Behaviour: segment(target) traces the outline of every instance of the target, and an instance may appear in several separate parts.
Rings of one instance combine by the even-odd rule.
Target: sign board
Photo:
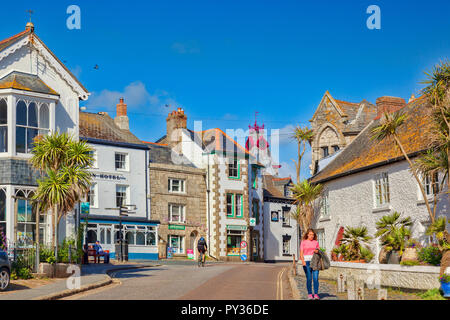
[[[247,230],[247,226],[239,225],[227,225],[227,230],[234,230],[241,231],[245,231]]]
[[[85,215],[89,215],[90,211],[90,203],[88,202],[81,202],[80,204],[80,208],[81,214]]]
[[[240,257],[242,261],[246,261],[247,259],[247,249],[248,245],[246,241],[241,241],[240,246],[241,247],[240,252]]]
[[[170,223],[168,229],[171,230],[185,230],[185,225],[170,225]]]
[[[194,254],[194,250],[190,249],[188,249],[186,250],[188,259],[194,260],[195,258]]]
[[[249,221],[250,222],[250,226],[256,226],[256,218],[250,218]]]
[[[167,259],[171,259],[172,257],[172,248],[171,247],[167,247]]]

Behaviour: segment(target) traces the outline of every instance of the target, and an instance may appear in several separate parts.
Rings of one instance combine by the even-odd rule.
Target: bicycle
[[[203,252],[199,252],[198,263],[198,267],[204,267],[205,265],[203,257],[206,254]]]

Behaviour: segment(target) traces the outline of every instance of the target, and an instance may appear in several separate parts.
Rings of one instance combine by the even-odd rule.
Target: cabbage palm
[[[91,153],[92,149],[84,142],[77,141],[65,133],[61,134],[55,132],[43,137],[39,136],[35,141],[30,162],[34,168],[38,169],[43,174],[43,178],[38,180],[38,188],[35,194],[34,198],[43,212],[51,210],[53,217],[53,230],[52,234],[55,247],[55,251],[57,251],[57,226],[61,218],[73,209],[78,201],[88,192],[91,184],[91,175],[87,169],[92,166],[93,159]]]
[[[387,251],[398,251],[399,255],[402,256],[404,250],[406,245],[407,240],[411,237],[411,233],[410,229],[404,226],[399,226],[401,227],[394,227],[391,231],[390,233],[386,234],[384,238],[383,239],[383,244],[385,247]]]
[[[298,159],[297,161],[293,160],[295,164],[296,167],[297,181],[295,182],[299,183],[300,182],[301,168],[301,162],[304,154],[306,150],[306,146],[307,142],[310,146],[312,142],[314,137],[314,131],[306,126],[304,127],[297,126],[294,130],[292,137],[296,140],[298,149]]]
[[[432,132],[433,144],[435,148],[432,149],[434,156],[438,159],[439,165],[439,171],[445,174],[448,176],[450,165],[450,63],[447,61],[435,66],[432,71],[428,73],[426,72],[427,79],[422,83],[428,85],[422,89],[422,93],[426,95],[432,107],[433,122],[434,124]],[[447,192],[450,193],[450,183],[446,183],[448,188]],[[445,157],[441,156],[445,153]],[[446,159],[446,163],[442,162]]]
[[[404,227],[409,227],[413,225],[413,223],[410,217],[402,218],[401,219],[401,214],[397,212],[393,212],[392,214],[383,216],[380,220],[376,222],[376,225],[377,231],[375,235],[376,237],[380,237],[382,238],[386,236],[390,233],[395,229],[403,226]]]
[[[407,118],[406,114],[405,114],[400,111],[393,113],[389,113],[385,112],[381,120],[379,125],[372,129],[372,135],[371,139],[374,140],[382,141],[389,138],[392,138],[410,166],[412,173],[418,184],[427,208],[431,220],[433,223],[435,219],[433,212],[430,207],[428,199],[425,193],[425,190],[423,184],[419,178],[418,173],[414,170],[414,166],[398,136],[398,130],[404,123]]]
[[[314,202],[321,194],[324,187],[320,184],[312,184],[307,180],[303,180],[302,182],[294,185],[291,189],[293,193],[293,196],[297,205],[297,212],[293,214],[294,218],[296,219],[303,231],[305,231],[310,228],[314,215]]]

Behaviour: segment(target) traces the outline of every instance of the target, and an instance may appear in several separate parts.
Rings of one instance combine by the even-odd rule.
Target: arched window
[[[0,99],[0,153],[3,152],[8,152],[8,139],[7,120],[7,104],[5,100],[4,99]]]
[[[136,245],[145,245],[145,237],[144,233],[140,232],[137,232],[136,235]]]
[[[128,231],[126,234],[126,239],[129,245],[134,245],[135,243],[135,236],[134,238],[135,233],[132,231]]]
[[[25,103],[22,99],[17,103],[16,110],[16,153],[29,153],[33,150],[34,140],[38,134],[45,135],[49,133],[49,107],[45,103],[39,106],[34,102]]]

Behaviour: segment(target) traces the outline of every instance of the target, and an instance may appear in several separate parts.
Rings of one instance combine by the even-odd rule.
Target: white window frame
[[[318,230],[317,231],[317,240],[321,249],[325,249],[326,251],[326,242],[325,231],[324,229],[320,229]]]
[[[185,223],[185,205],[181,204],[171,203],[169,205],[169,222],[181,223]],[[181,208],[180,216],[178,222],[177,220],[173,220],[173,209],[174,207],[178,207]]]
[[[181,179],[169,178],[168,185],[168,189],[170,193],[178,193],[185,194],[186,192],[186,181],[185,179]],[[179,184],[180,190],[178,191],[174,191],[173,188],[173,181],[178,181],[181,183]]]
[[[285,255],[290,255],[291,253],[291,238],[288,238],[282,237],[282,254]],[[288,251],[286,253],[285,250],[285,242],[287,242],[287,247]]]
[[[120,152],[115,152],[114,155],[114,167],[116,171],[128,171],[129,169],[129,157],[128,153]],[[116,155],[119,155],[124,156],[124,162],[123,160],[124,166],[124,168],[117,168],[116,165]]]
[[[89,204],[90,208],[98,208],[98,183],[94,182],[91,186],[88,195],[87,200],[89,200]],[[94,203],[93,205],[91,201],[91,195],[90,197],[91,191],[92,190],[94,190],[94,196],[93,201],[94,199]]]
[[[329,191],[325,191],[322,196],[321,202],[320,211],[321,218],[329,218],[330,216],[329,196]]]
[[[115,204],[117,207],[117,197],[118,187],[125,187],[125,200],[122,205],[126,205],[129,204],[130,199],[129,196],[129,186],[127,185],[116,184],[115,197]]]
[[[377,208],[384,208],[389,206],[390,204],[390,193],[389,176],[388,172],[383,172],[376,174],[374,177],[373,183],[374,197],[374,207]]]
[[[437,179],[438,180],[434,182],[434,187],[431,177],[430,173],[422,177],[422,182],[424,189],[425,193],[428,198],[432,198],[435,194],[435,190],[436,186],[439,193],[439,186],[441,177],[440,176],[438,172],[436,172],[435,175]],[[424,201],[422,193],[420,190],[420,185],[419,188],[419,199]]]

